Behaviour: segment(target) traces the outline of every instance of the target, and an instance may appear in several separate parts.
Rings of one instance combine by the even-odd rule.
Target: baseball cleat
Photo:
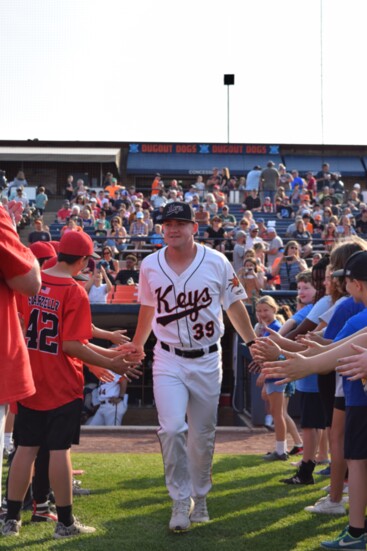
[[[190,517],[193,511],[194,507],[194,500],[190,497],[183,500],[174,500],[172,507],[172,513],[169,525],[169,529],[175,532],[184,532],[188,530],[191,526]]]
[[[194,497],[194,508],[192,513],[191,514],[190,518],[191,522],[198,523],[204,523],[209,522],[210,518],[208,513],[206,501],[206,497],[202,497]]]

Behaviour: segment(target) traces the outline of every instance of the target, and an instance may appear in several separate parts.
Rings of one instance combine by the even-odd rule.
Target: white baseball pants
[[[116,404],[111,404],[107,401],[105,404],[101,404],[94,416],[89,419],[86,424],[92,426],[118,426],[122,424],[122,419],[127,410],[128,395],[126,393],[123,400]]]
[[[165,473],[166,485],[171,498],[175,500],[183,500],[190,496],[199,497],[206,496],[212,486],[211,477],[211,469],[214,450],[215,431],[222,376],[220,351],[195,359],[182,358],[170,352],[162,350],[158,342],[154,351],[153,375],[154,395],[158,413],[159,425],[158,435],[161,444]]]

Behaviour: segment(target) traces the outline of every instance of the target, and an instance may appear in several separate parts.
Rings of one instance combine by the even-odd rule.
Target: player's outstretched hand
[[[88,369],[102,382],[104,383],[109,382],[113,382],[114,380],[114,376],[110,371],[106,369],[101,367],[88,365]]]
[[[337,372],[352,381],[367,378],[367,349],[358,345],[351,344],[351,346],[355,352],[355,355],[350,356],[338,359],[338,365],[336,369]]]
[[[129,342],[122,345],[118,346],[116,350],[118,350],[120,354],[124,354],[126,361],[133,363],[140,363],[145,357],[145,355],[143,347],[136,346],[134,343]]]
[[[130,341],[130,338],[124,334],[128,331],[126,330],[115,330],[117,331],[112,331],[111,330],[109,339],[113,344],[117,345],[121,345],[125,343]]]
[[[310,374],[310,370],[307,364],[307,359],[302,355],[298,353],[294,353],[283,351],[282,352],[286,359],[277,361],[265,362],[262,371],[266,378],[281,378],[280,381],[275,382],[275,384],[280,385],[302,378]]]
[[[277,360],[281,351],[280,346],[271,339],[267,337],[262,337],[257,339],[251,347],[251,354],[255,361],[260,362]]]

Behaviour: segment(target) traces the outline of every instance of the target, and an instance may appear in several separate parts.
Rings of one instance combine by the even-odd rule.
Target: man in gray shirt
[[[263,203],[265,195],[270,197],[273,204],[275,195],[279,182],[280,175],[278,171],[275,167],[274,162],[269,161],[266,168],[261,172],[259,185],[260,195],[261,200]]]

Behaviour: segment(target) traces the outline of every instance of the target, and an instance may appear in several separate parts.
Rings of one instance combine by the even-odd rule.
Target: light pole
[[[233,74],[225,74],[224,77],[224,83],[227,87],[227,143],[231,142],[230,141],[230,111],[229,92],[229,86],[234,85],[235,83],[235,75]]]

